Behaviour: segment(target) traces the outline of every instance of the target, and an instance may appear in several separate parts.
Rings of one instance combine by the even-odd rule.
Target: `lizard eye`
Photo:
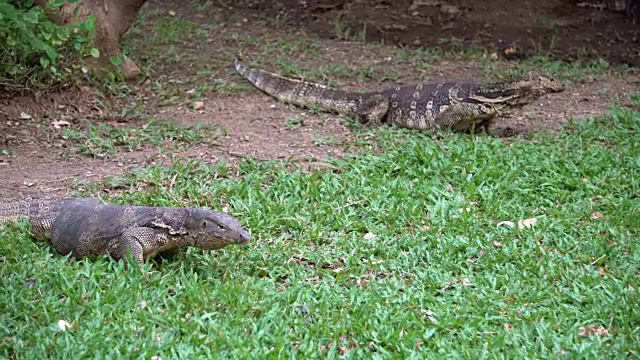
[[[207,221],[205,220],[203,220],[201,224],[201,228],[204,229],[207,227]]]

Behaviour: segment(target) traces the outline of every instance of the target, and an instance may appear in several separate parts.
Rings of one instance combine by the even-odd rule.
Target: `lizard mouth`
[[[238,240],[239,245],[240,244],[244,244],[249,243],[249,242],[251,238],[249,234],[247,233],[243,234],[241,234]]]

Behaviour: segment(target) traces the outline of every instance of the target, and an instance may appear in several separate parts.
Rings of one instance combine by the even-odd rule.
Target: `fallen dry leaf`
[[[467,278],[464,278],[461,282],[462,285],[465,286],[469,286],[471,285],[471,281]]]
[[[51,124],[54,128],[59,129],[65,126],[69,126],[70,124],[69,122],[62,120],[56,120],[52,122],[51,123]]]
[[[367,240],[373,239],[373,238],[377,237],[377,235],[370,232],[368,232],[364,235],[364,239]]]
[[[592,335],[594,335],[598,337],[608,336],[609,334],[609,330],[603,326],[596,327],[594,326],[586,326],[588,327],[584,327],[580,328],[580,330],[579,335],[585,337]]]
[[[509,221],[503,221],[499,222],[496,226],[504,226],[502,225],[508,226],[513,228],[516,225],[513,222]]]
[[[383,260],[372,260],[364,259],[365,258],[361,259],[364,263],[371,263],[369,264],[375,265],[379,264],[383,262]]]
[[[494,247],[501,247],[504,245],[501,242],[495,241],[492,243]]]
[[[204,107],[204,102],[202,101],[195,101],[193,105],[194,109],[197,110],[198,110]]]
[[[65,320],[61,319],[62,320],[59,320],[57,325],[61,331],[65,331],[72,328],[74,326]]]
[[[537,222],[537,219],[535,218],[530,218],[528,219],[519,220],[518,223],[518,228],[521,230],[525,228],[530,228],[534,226]]]
[[[600,267],[598,270],[598,272],[600,277],[604,277],[606,275],[606,271],[604,267]]]
[[[434,313],[429,310],[423,309],[421,309],[421,313],[426,316],[431,317],[435,316],[434,315]]]
[[[605,216],[601,213],[596,211],[597,212],[595,212],[591,215],[591,219],[599,219]]]

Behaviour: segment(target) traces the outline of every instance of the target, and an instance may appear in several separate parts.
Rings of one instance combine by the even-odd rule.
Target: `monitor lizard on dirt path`
[[[565,91],[564,85],[549,76],[534,74],[525,75],[497,82],[480,84],[451,82],[443,83],[430,83],[401,86],[378,91],[354,92],[336,89],[313,83],[284,77],[262,70],[249,68],[237,59],[234,63],[236,71],[262,91],[281,101],[301,106],[316,106],[322,109],[352,116],[369,126],[378,126],[382,123],[394,124],[404,128],[423,130],[437,130],[450,129],[454,131],[469,131],[473,128],[488,127],[493,119],[502,112],[521,107],[548,93]]]
[[[235,218],[225,213],[196,208],[160,207],[117,205],[105,204],[93,199],[85,198],[66,198],[56,199],[37,199],[11,200],[7,202],[0,201],[0,223],[28,219],[32,225],[34,237],[40,240],[50,239],[55,249],[62,255],[72,254],[75,258],[92,257],[107,254],[117,260],[122,259],[130,251],[133,258],[140,263],[159,254],[169,255],[176,252],[183,247],[195,247],[206,250],[219,249],[231,244],[244,244],[250,241],[250,235]]]

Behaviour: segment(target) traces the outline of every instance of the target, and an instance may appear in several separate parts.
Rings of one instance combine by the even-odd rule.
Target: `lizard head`
[[[513,77],[503,81],[480,86],[469,94],[469,98],[476,101],[498,105],[516,106],[523,106],[532,102],[543,95],[550,93],[561,92],[565,90],[564,85],[560,82],[552,77],[545,75],[530,73],[529,74]]]
[[[225,213],[202,209],[192,209],[189,217],[187,221],[187,228],[194,241],[193,246],[206,250],[219,249],[228,245],[235,244],[244,244],[248,243],[250,239],[250,235],[242,226],[237,219]]]

